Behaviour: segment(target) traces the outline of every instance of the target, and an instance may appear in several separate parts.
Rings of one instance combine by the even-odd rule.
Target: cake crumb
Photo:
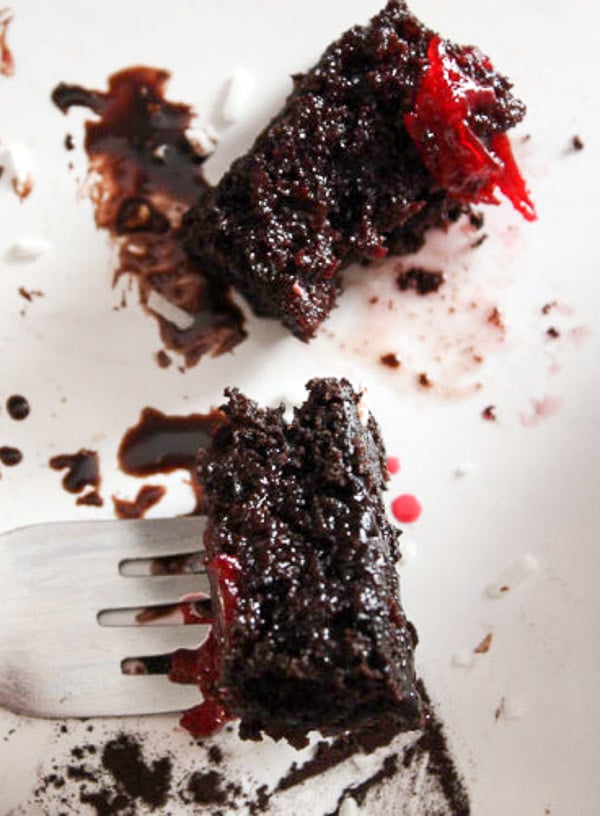
[[[484,654],[488,653],[492,643],[493,635],[490,631],[483,639],[474,649],[474,654]]]
[[[390,368],[395,369],[401,367],[401,362],[396,354],[392,352],[385,354],[380,357],[380,363]]]
[[[584,149],[584,144],[579,135],[575,135],[572,137],[571,144],[572,150],[578,152]]]

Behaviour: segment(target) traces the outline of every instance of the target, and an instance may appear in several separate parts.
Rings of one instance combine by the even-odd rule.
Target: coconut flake
[[[244,69],[238,69],[231,74],[229,78],[227,89],[222,108],[222,115],[224,120],[231,124],[236,122],[243,116],[247,109],[254,90],[255,81],[252,73]]]
[[[401,557],[398,563],[398,568],[403,568],[408,564],[415,561],[417,557],[417,547],[415,542],[410,539],[405,539],[403,535],[400,540],[400,545]]]
[[[455,652],[451,658],[451,665],[458,668],[472,668],[475,664],[476,658],[472,650],[463,649]]]
[[[33,182],[32,178],[33,162],[33,158],[30,150],[21,144],[15,143],[9,145],[0,152],[0,165],[4,167],[8,172],[8,178],[18,196],[22,198],[26,197],[31,190]]]
[[[218,140],[216,132],[210,124],[207,124],[203,127],[195,127],[186,129],[185,136],[197,154],[202,157],[208,156],[214,152]]]
[[[517,587],[539,571],[539,564],[537,560],[533,555],[526,553],[506,569],[495,582],[489,585],[485,590],[486,594],[489,598],[496,599],[501,598],[509,592]]]
[[[154,289],[150,294],[147,301],[147,308],[162,317],[181,331],[189,330],[194,325],[194,317],[184,310],[169,301],[156,291]]]
[[[51,243],[47,240],[42,238],[20,238],[10,247],[9,254],[11,258],[18,260],[35,260],[49,251],[51,247]]]

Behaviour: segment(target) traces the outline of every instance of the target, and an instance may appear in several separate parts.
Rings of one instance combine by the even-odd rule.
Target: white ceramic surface
[[[207,410],[230,383],[265,402],[301,397],[303,382],[315,375],[344,374],[369,388],[371,405],[383,428],[390,453],[401,457],[402,471],[392,479],[390,495],[414,491],[423,502],[423,517],[405,532],[406,550],[414,555],[402,569],[404,604],[419,631],[418,664],[446,722],[478,816],[588,816],[600,812],[598,671],[600,663],[598,430],[600,399],[597,363],[600,349],[596,187],[600,173],[600,64],[597,58],[598,12],[587,0],[508,0],[504,2],[413,0],[413,10],[435,29],[461,42],[477,42],[514,81],[530,112],[513,143],[539,209],[539,222],[528,225],[506,205],[486,212],[487,241],[476,251],[468,248],[474,237],[459,226],[447,237],[434,236],[422,254],[423,264],[445,269],[449,282],[427,299],[393,290],[393,263],[351,276],[349,289],[319,338],[305,347],[273,325],[250,318],[250,339],[229,356],[205,360],[186,373],[158,368],[152,355],[160,346],[155,324],[129,295],[129,307],[115,312],[121,294],[110,286],[114,253],[106,235],[95,230],[91,203],[77,191],[87,167],[81,146],[84,112],[72,111],[66,120],[50,103],[49,92],[61,79],[103,89],[108,73],[138,63],[166,67],[174,73],[167,96],[193,104],[201,121],[214,121],[221,141],[207,172],[214,181],[280,104],[289,86],[287,75],[310,65],[333,36],[378,11],[378,0],[260,0],[100,2],[17,0],[8,37],[17,62],[14,78],[0,77],[0,144],[26,144],[34,158],[34,192],[20,203],[4,178],[0,184],[0,442],[19,446],[26,456],[19,467],[0,469],[0,529],[55,519],[111,516],[111,494],[133,498],[140,483],[116,470],[115,454],[120,438],[146,404],[172,414]],[[0,715],[0,813],[59,814],[56,800],[34,804],[31,791],[52,757],[70,748],[66,738],[57,746],[55,724]],[[83,447],[98,449],[101,459],[105,508],[79,508],[47,465],[49,456]],[[232,70],[240,68],[255,74],[255,98],[243,120],[227,126],[218,119],[223,90]],[[527,552],[536,558],[540,571],[498,600],[487,598],[485,588]],[[189,740],[166,718],[137,723],[151,743],[159,739],[183,759],[189,756]],[[290,763],[290,752],[280,747],[237,746],[228,736],[229,763]],[[336,799],[314,782],[282,807],[287,816],[329,810]],[[153,511],[159,516],[188,511],[192,500],[184,475],[163,478],[169,494]],[[18,238],[48,238],[52,249],[36,260],[11,260],[9,250]],[[9,419],[3,403],[11,393],[24,393],[32,404],[32,415],[20,424]],[[493,633],[492,647],[469,667],[455,666],[488,634]],[[405,363],[399,371],[384,370],[377,358],[394,350]],[[18,294],[19,286],[44,290],[44,297],[27,304]],[[494,305],[504,313],[504,333],[486,321]],[[425,370],[435,387],[419,390],[415,377]],[[484,422],[480,410],[495,404],[497,422]],[[409,813],[409,805],[397,801],[380,812]],[[586,144],[582,152],[568,151],[574,133]],[[67,154],[62,139],[72,132],[77,149]],[[72,745],[81,739],[87,725],[73,725]],[[31,633],[31,643],[53,636],[49,630]],[[541,306],[556,299],[560,307],[543,316]],[[544,332],[552,325],[562,334],[552,341]],[[173,802],[169,814],[192,812]],[[368,306],[375,292],[385,303]],[[119,724],[97,725],[108,732]]]

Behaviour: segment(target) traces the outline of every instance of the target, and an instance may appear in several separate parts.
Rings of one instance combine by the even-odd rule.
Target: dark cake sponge
[[[469,201],[495,201],[478,176],[482,171],[497,175],[503,159],[512,159],[509,146],[494,153],[492,141],[521,120],[526,108],[509,93],[510,83],[493,69],[487,58],[474,48],[456,46],[440,39],[409,12],[404,2],[393,0],[366,26],[352,28],[328,48],[312,71],[293,77],[294,87],[283,109],[259,135],[249,153],[236,160],[217,186],[206,193],[184,218],[185,246],[204,271],[237,287],[259,315],[276,317],[299,338],[308,341],[333,307],[341,287],[343,268],[353,261],[366,261],[419,248],[427,228],[449,224],[468,208]],[[458,125],[463,130],[450,135],[458,142],[467,138],[482,152],[473,162],[473,144],[463,144],[464,152],[453,149],[445,131]],[[422,79],[437,57],[443,75],[439,83],[433,73],[426,84]],[[432,106],[417,97],[422,84],[425,92],[446,97]],[[457,179],[456,192],[448,192],[463,168],[466,178]]]
[[[420,727],[422,712],[413,669],[414,632],[401,610],[396,566],[398,531],[388,522],[381,494],[388,474],[379,428],[370,413],[364,425],[357,409],[360,397],[346,380],[324,379],[308,383],[309,396],[288,425],[282,410],[261,408],[234,389],[226,392],[230,400],[221,408],[227,422],[216,432],[209,450],[200,450],[198,470],[209,524],[205,538],[215,603],[215,633],[220,652],[220,678],[215,685],[229,713],[241,718],[240,735],[245,738],[258,739],[261,732],[302,746],[310,729],[332,734],[351,729],[386,741],[396,732]],[[235,589],[223,594],[222,572],[212,567],[225,557],[235,565]]]

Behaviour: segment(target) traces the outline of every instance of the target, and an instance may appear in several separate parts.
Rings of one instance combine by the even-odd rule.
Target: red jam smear
[[[499,203],[495,193],[497,187],[527,220],[532,221],[538,216],[516,163],[506,133],[495,133],[487,145],[478,137],[468,123],[476,109],[494,105],[497,99],[493,88],[479,85],[464,73],[457,60],[446,51],[445,45],[439,37],[433,37],[428,46],[428,65],[417,94],[413,111],[404,115],[404,123],[426,167],[437,181],[457,200],[466,204]],[[485,67],[491,69],[488,58],[483,58]]]
[[[201,703],[183,714],[180,724],[195,736],[207,737],[219,731],[227,721],[232,719],[219,687],[222,671],[222,647],[213,628],[204,642],[197,650],[180,649],[172,655],[171,670],[168,677],[174,682],[198,684],[204,698]],[[223,637],[227,638],[229,628],[234,618],[238,596],[238,583],[241,571],[238,561],[231,556],[218,555],[210,563],[207,568],[216,576],[217,580],[222,612]]]

